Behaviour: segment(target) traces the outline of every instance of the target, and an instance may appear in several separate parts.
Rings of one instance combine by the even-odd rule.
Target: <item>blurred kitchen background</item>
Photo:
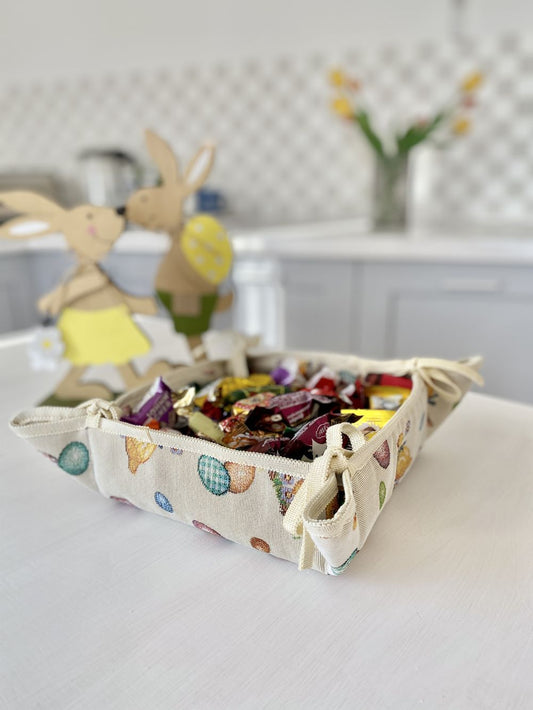
[[[54,0],[39,4],[23,0],[10,6],[0,28],[0,189],[25,187],[38,190],[66,204],[74,204],[90,191],[93,200],[118,204],[137,183],[154,184],[158,176],[145,151],[143,131],[148,126],[168,140],[185,164],[205,139],[215,140],[219,151],[209,186],[234,238],[236,307],[217,324],[260,334],[268,345],[344,351],[379,357],[422,355],[457,357],[480,352],[486,356],[487,392],[533,402],[533,382],[530,366],[533,345],[533,8],[529,0],[373,0],[184,1],[154,0],[149,3],[103,0],[84,3]],[[355,126],[332,113],[329,70],[339,65],[361,82],[365,103],[382,132],[431,115],[448,103],[465,75],[478,70],[484,78],[475,99],[471,129],[442,149],[424,141],[410,156],[407,198],[409,227],[382,234],[371,230],[376,156]],[[59,238],[49,237],[37,241],[0,244],[0,333],[25,328],[38,321],[34,300],[58,281],[70,261]],[[163,237],[134,230],[123,238],[106,265],[121,287],[146,294],[165,245]]]

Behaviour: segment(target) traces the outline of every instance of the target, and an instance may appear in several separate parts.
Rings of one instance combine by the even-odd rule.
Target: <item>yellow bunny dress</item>
[[[126,305],[121,304],[108,308],[89,311],[73,308],[66,308],[61,314],[58,324],[65,346],[64,357],[73,364],[79,366],[97,365],[107,363],[118,365],[126,363],[150,350],[150,342],[134,322]]]

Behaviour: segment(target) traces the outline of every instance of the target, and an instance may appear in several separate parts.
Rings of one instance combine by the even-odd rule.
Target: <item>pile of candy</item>
[[[133,410],[125,412],[122,420],[134,424],[159,429],[171,429],[187,435],[207,439],[231,448],[271,454],[308,461],[324,452],[327,428],[335,423],[348,422],[357,426],[366,425],[365,435],[371,435],[388,421],[409,395],[412,385],[411,378],[382,374],[370,374],[363,379],[347,371],[335,372],[326,367],[290,360],[283,360],[272,372],[252,374],[245,378],[225,377],[202,387],[193,384],[179,391],[172,391],[162,379],[158,378],[143,399]]]

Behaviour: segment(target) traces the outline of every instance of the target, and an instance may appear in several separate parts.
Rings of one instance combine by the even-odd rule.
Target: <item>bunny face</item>
[[[126,214],[128,220],[145,228],[156,231],[160,230],[168,232],[172,232],[181,225],[182,217],[182,195],[176,195],[174,199],[169,199],[168,187],[143,188],[132,195],[126,205]]]
[[[63,234],[70,248],[81,260],[92,262],[97,262],[107,254],[124,229],[125,221],[114,209],[106,207],[83,205],[70,209],[66,209],[39,194],[21,191],[0,193],[0,202],[20,214],[0,227],[0,236],[12,239],[25,239],[59,232]]]
[[[110,208],[87,205],[82,205],[65,212],[59,221],[58,227],[63,232],[69,246],[77,255],[95,263],[105,257],[123,231],[125,224],[124,218]]]
[[[162,184],[156,187],[141,189],[131,196],[126,206],[126,214],[129,221],[149,229],[165,231],[175,238],[179,236],[182,228],[182,208],[184,200],[205,183],[213,167],[215,152],[215,146],[208,142],[200,148],[182,173],[177,159],[169,145],[161,138],[150,131],[146,131],[146,142],[148,150],[159,171]]]

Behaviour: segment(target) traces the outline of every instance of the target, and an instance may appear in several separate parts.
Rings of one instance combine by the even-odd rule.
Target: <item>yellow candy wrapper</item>
[[[369,400],[369,405],[370,409],[383,410],[397,410],[403,403],[411,393],[410,389],[401,387],[382,385],[375,385],[370,387],[366,388],[365,393]]]
[[[386,424],[395,414],[395,410],[363,409],[342,409],[340,414],[354,414],[360,418],[358,421],[354,422],[354,426],[358,426],[362,424],[369,424],[380,428]]]
[[[271,376],[267,374],[253,374],[246,378],[241,378],[231,377],[225,378],[218,384],[218,390],[222,398],[226,398],[229,394],[238,390],[244,390],[258,388],[273,384],[274,382]]]

